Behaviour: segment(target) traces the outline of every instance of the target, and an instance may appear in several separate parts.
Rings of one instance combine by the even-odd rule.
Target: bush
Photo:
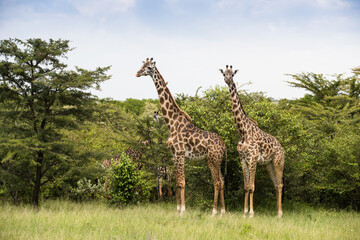
[[[71,194],[71,198],[76,199],[74,200],[84,201],[98,199],[102,199],[105,191],[105,186],[103,183],[99,182],[96,184],[91,184],[91,180],[89,180],[85,178],[83,178],[77,182],[77,188],[72,189]]]
[[[119,162],[112,166],[112,173],[110,184],[110,189],[111,203],[117,205],[134,204],[149,199],[150,195],[151,187],[146,178],[146,174],[142,170],[138,170],[126,154],[122,153],[121,157]]]

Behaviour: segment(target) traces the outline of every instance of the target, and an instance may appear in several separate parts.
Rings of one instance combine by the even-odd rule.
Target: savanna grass
[[[36,212],[29,206],[21,206],[17,207],[6,204],[0,205],[0,239],[88,239],[197,239],[325,239],[360,239],[360,214],[353,212],[317,210],[307,208],[289,211],[284,211],[283,219],[276,219],[275,213],[259,210],[253,219],[242,219],[242,213],[237,211],[229,212],[223,217],[218,216],[210,217],[210,210],[206,212],[192,208],[188,208],[184,216],[179,216],[176,212],[174,204],[153,204],[134,206],[118,209],[99,203],[74,203],[66,201],[47,201],[41,205],[40,210]]]

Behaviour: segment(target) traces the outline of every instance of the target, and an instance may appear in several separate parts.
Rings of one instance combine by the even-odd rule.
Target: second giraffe
[[[224,191],[224,180],[221,171],[221,164],[225,156],[225,170],[226,168],[226,146],[217,134],[208,132],[195,127],[192,123],[188,114],[179,108],[171,94],[163,78],[156,67],[154,61],[147,59],[136,75],[137,77],[144,76],[151,76],[156,87],[161,107],[162,114],[170,133],[167,143],[171,152],[174,157],[174,161],[176,174],[176,188],[177,209],[182,215],[185,211],[185,158],[192,159],[197,159],[204,158],[210,168],[214,184],[214,193],[213,214],[217,214],[218,197],[220,192],[221,214],[225,214]]]
[[[224,77],[224,80],[228,86],[234,118],[237,128],[241,135],[241,139],[237,146],[237,150],[240,155],[244,178],[245,199],[244,202],[244,217],[246,217],[248,213],[248,199],[250,196],[250,208],[249,217],[253,217],[254,213],[253,208],[253,195],[255,188],[255,176],[257,164],[265,165],[268,172],[272,180],[276,190],[278,217],[282,217],[282,204],[281,206],[283,182],[282,182],[284,163],[284,152],[282,146],[276,138],[263,131],[258,127],[257,123],[248,117],[243,109],[233,78],[237,71],[238,70],[232,71],[232,66],[226,66],[226,71],[220,70]]]

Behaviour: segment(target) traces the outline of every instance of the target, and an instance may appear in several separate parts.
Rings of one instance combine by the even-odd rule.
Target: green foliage
[[[118,205],[135,204],[149,199],[151,186],[149,183],[145,173],[141,170],[137,170],[131,160],[123,153],[118,163],[112,166],[112,173],[110,183],[110,188],[111,204]]]
[[[146,101],[142,110],[142,111],[138,116],[134,116],[131,121],[125,121],[127,135],[125,142],[136,150],[141,151],[142,155],[141,162],[142,166],[146,168],[146,172],[152,177],[151,185],[152,187],[150,199],[159,199],[158,190],[156,187],[156,182],[157,178],[162,177],[164,181],[164,174],[161,174],[160,169],[165,167],[172,172],[173,163],[171,154],[166,143],[169,133],[168,129],[161,115],[156,115],[156,112],[159,112],[159,108],[157,104],[152,103],[152,101]],[[164,182],[164,192],[169,193],[164,195],[166,200],[171,191],[169,189],[176,186],[173,181],[169,180]]]
[[[0,41],[0,125],[3,131],[0,135],[1,155],[5,156],[2,165],[2,170],[8,173],[2,177],[3,186],[7,187],[7,192],[18,191],[17,187],[10,184],[13,179],[21,178],[25,185],[32,189],[32,202],[37,208],[42,186],[52,183],[65,174],[73,167],[78,165],[78,160],[85,156],[90,157],[90,153],[80,153],[82,149],[76,149],[75,144],[66,136],[65,131],[78,129],[86,119],[91,119],[93,97],[87,91],[92,88],[98,88],[100,83],[110,78],[106,74],[110,67],[98,68],[92,71],[76,67],[75,71],[66,69],[66,65],[63,61],[66,57],[67,53],[72,50],[69,45],[69,41],[63,40],[52,40],[46,41],[39,39],[29,39],[25,41],[17,39],[10,39]],[[20,199],[28,202],[29,197]],[[18,162],[16,164],[10,163],[14,161]]]
[[[1,161],[0,176],[0,186],[1,190],[0,197],[7,199],[6,198],[10,197],[13,204],[18,205],[23,199],[26,203],[31,201],[31,187],[26,181],[31,177],[28,170],[31,166],[29,161],[20,161],[27,156],[19,152],[8,152],[7,149],[2,149],[0,157]],[[2,154],[6,154],[5,156]]]
[[[288,74],[296,81],[289,81],[288,83],[294,87],[301,88],[305,89],[311,92],[313,97],[315,101],[319,101],[323,99],[327,96],[337,96],[341,89],[341,74],[334,76],[337,78],[334,80],[329,80],[325,78],[323,74],[307,73],[302,73],[300,74]]]
[[[92,184],[90,179],[83,178],[77,182],[77,187],[72,189],[72,198],[79,201],[87,201],[97,199],[102,199],[104,195],[105,191],[105,184],[99,181],[96,183]]]
[[[125,110],[127,112],[134,114],[138,116],[143,112],[146,104],[147,103],[159,104],[157,99],[153,100],[154,99],[143,99],[141,100],[129,98],[124,101],[123,100],[120,104]]]
[[[301,187],[298,190],[303,193],[302,200],[312,203],[335,207],[360,209],[360,202],[358,197],[360,193],[359,183],[360,167],[360,153],[357,146],[360,142],[360,134],[358,130],[360,126],[360,103],[357,92],[357,87],[360,83],[357,74],[347,78],[343,78],[339,74],[336,80],[331,81],[323,78],[325,86],[332,86],[333,91],[326,91],[323,89],[329,89],[320,85],[316,86],[319,91],[312,91],[312,95],[309,95],[301,99],[293,101],[290,111],[301,114],[303,127],[307,132],[306,139],[300,161],[296,165],[298,169],[297,178]],[[302,83],[306,80],[311,85],[315,85],[316,79],[303,79],[304,75],[296,75],[295,80]],[[319,92],[323,92],[322,97],[319,99]],[[301,84],[296,84],[296,86],[301,86]],[[312,97],[315,101],[311,101]]]

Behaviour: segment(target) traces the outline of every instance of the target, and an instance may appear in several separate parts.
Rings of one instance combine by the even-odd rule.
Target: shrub
[[[83,201],[98,199],[104,198],[103,197],[105,191],[105,187],[103,183],[99,182],[95,184],[91,184],[91,180],[84,178],[77,182],[77,188],[73,188],[71,192],[71,197],[76,200]]]
[[[149,199],[150,195],[151,187],[146,178],[146,174],[142,170],[138,170],[129,158],[123,153],[120,158],[119,162],[112,166],[112,173],[110,184],[110,189],[109,193],[111,197],[111,203],[116,205],[133,204]]]

